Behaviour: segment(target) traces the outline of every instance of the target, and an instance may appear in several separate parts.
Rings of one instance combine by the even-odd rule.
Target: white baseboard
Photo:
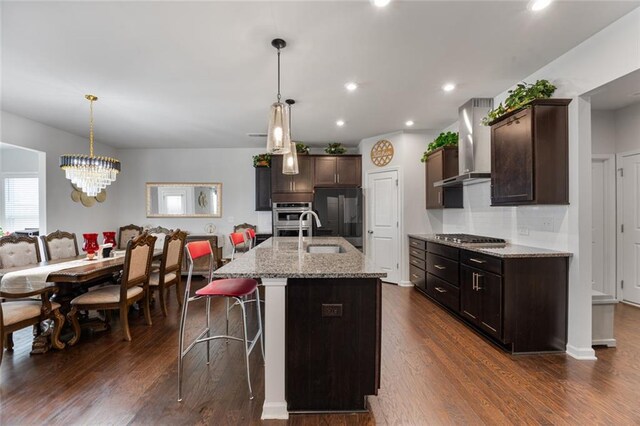
[[[608,347],[616,347],[617,343],[615,338],[610,338],[612,339],[594,339],[592,342],[593,345],[605,345]]]
[[[414,287],[414,285],[413,283],[409,281],[401,280],[398,284],[398,286],[403,287]]]
[[[567,344],[566,349],[566,353],[572,357],[579,360],[596,360],[595,352],[592,347],[580,348]]]
[[[289,418],[289,414],[287,410],[287,406],[286,402],[265,402],[263,405],[263,409],[261,417],[262,420],[275,419],[286,420]]]

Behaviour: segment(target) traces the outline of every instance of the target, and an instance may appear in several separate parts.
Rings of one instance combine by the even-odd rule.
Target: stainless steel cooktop
[[[435,238],[440,240],[463,244],[504,244],[507,242],[503,239],[491,237],[474,235],[468,234],[461,234],[436,234]]]

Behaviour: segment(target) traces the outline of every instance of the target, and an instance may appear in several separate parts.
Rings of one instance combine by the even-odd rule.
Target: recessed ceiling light
[[[387,6],[390,2],[392,0],[372,0],[374,5],[378,7],[383,7]]]
[[[344,126],[345,122],[344,120],[337,120],[336,123],[336,125],[340,127]]]
[[[443,85],[442,88],[445,92],[449,92],[454,90],[456,86],[455,85],[454,83],[447,83]]]
[[[405,122],[405,125],[409,127],[414,125],[414,121],[410,120],[409,120]]]
[[[544,9],[550,5],[552,1],[553,0],[531,0],[529,4],[529,9],[532,11],[539,11]]]
[[[358,88],[358,84],[354,82],[349,82],[345,84],[345,88],[349,91],[354,91]]]

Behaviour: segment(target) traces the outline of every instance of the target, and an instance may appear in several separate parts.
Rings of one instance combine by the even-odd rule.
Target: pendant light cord
[[[94,156],[94,132],[93,125],[94,127],[93,120],[93,99],[90,99],[90,157],[93,158]]]
[[[278,89],[277,97],[277,101],[280,102],[281,98],[280,87],[280,55],[281,51],[279,47],[277,50],[277,59],[278,65],[277,69]]]

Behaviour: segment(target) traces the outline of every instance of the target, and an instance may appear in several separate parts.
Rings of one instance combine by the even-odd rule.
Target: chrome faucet
[[[315,218],[316,223],[317,227],[321,227],[322,226],[320,220],[318,216],[315,212],[311,210],[308,210],[303,212],[300,216],[299,221],[299,237],[298,246],[300,251],[302,249],[303,241],[303,235],[302,226],[304,218],[310,214],[314,216]]]

